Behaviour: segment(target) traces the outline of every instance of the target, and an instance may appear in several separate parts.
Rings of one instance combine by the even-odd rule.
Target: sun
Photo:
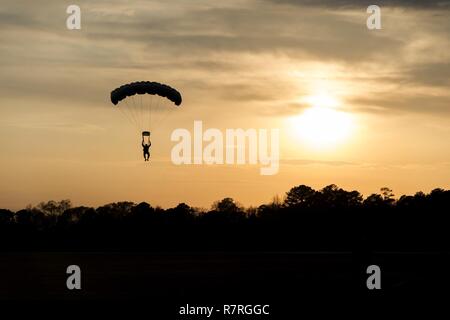
[[[311,106],[298,116],[292,119],[295,130],[300,139],[313,148],[320,149],[333,147],[343,143],[349,139],[354,129],[353,117],[348,113],[337,110],[338,102],[331,97],[324,95],[319,96],[314,96],[303,99],[311,105]]]

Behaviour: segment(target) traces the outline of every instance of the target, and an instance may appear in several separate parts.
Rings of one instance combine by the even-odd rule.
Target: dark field
[[[450,191],[436,189],[427,195],[403,196],[397,201],[389,194],[370,196],[364,200],[357,191],[348,192],[333,185],[317,191],[303,185],[292,188],[283,204],[275,203],[252,209],[242,208],[229,198],[223,199],[206,212],[182,204],[170,209],[154,208],[146,203],[117,202],[97,208],[71,207],[69,201],[43,203],[36,207],[13,212],[6,210],[0,211],[0,245],[0,304],[12,305],[16,310],[44,310],[63,309],[64,319],[68,312],[98,310],[100,315],[125,312],[125,319],[141,318],[138,314],[161,315],[155,319],[180,319],[178,312],[182,306],[220,306],[225,304],[270,305],[270,319],[300,319],[308,308],[316,314],[324,312],[336,315],[339,307],[347,316],[368,302],[367,310],[372,312],[385,302],[405,300],[412,306],[422,305],[427,297],[437,303],[440,298],[447,299],[450,285],[447,216]],[[81,290],[68,290],[66,268],[74,264],[81,268]],[[366,267],[378,265],[381,271],[381,290],[368,290]],[[419,304],[411,303],[416,298],[421,299]],[[131,312],[138,316],[130,317]]]
[[[187,304],[271,304],[273,314],[290,314],[303,305],[311,302],[344,301],[351,302],[354,297],[373,299],[403,295],[440,295],[448,281],[443,275],[448,268],[448,254],[436,253],[383,253],[373,254],[370,259],[382,268],[382,290],[371,295],[365,290],[358,293],[360,283],[356,283],[354,275],[359,271],[358,259],[350,252],[328,253],[276,252],[242,253],[212,252],[190,253],[97,252],[24,252],[18,253],[2,253],[0,257],[0,298],[3,302],[22,303],[74,305],[78,307],[89,305],[115,307],[132,305],[143,306],[168,314],[175,314],[180,306]],[[82,272],[82,290],[69,291],[66,287],[66,267],[72,264],[80,265]]]
[[[40,252],[38,253],[3,253],[0,259],[1,271],[0,299],[12,299],[51,300],[55,299],[70,300],[121,300],[173,298],[188,299],[198,298],[221,299],[226,295],[233,299],[237,297],[245,299],[249,295],[263,298],[276,297],[288,292],[299,291],[306,288],[313,289],[316,283],[320,286],[328,283],[330,287],[351,285],[351,253],[170,253],[145,253],[99,252],[86,253]],[[66,267],[72,264],[79,265],[82,271],[82,290],[78,292],[66,289]]]

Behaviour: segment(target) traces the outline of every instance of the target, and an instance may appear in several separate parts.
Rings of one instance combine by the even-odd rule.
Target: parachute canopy
[[[173,102],[177,106],[181,105],[182,99],[181,94],[175,89],[167,85],[156,82],[144,81],[139,81],[123,85],[115,89],[111,93],[111,102],[116,106],[119,102],[127,97],[132,96],[138,94],[143,94],[158,95],[166,98]]]
[[[117,105],[119,111],[123,113],[126,118],[141,132],[147,132],[152,131],[161,125],[172,110],[179,109],[173,106],[180,106],[182,101],[181,93],[168,85],[156,82],[144,81],[139,81],[122,85],[112,91],[110,96],[112,104]]]

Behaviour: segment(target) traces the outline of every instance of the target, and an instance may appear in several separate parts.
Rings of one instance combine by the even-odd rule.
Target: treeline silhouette
[[[373,194],[365,198],[357,191],[346,191],[334,185],[327,186],[319,191],[305,185],[299,185],[287,192],[283,199],[276,198],[270,203],[255,207],[245,208],[231,198],[226,198],[214,203],[209,210],[195,208],[183,203],[169,209],[154,207],[147,203],[117,202],[94,208],[81,206],[73,208],[69,200],[43,202],[35,206],[14,212],[0,208],[0,245],[2,250],[71,250],[75,251],[110,250],[195,251],[201,250],[232,251],[260,250],[265,251],[351,251],[356,252],[379,251],[436,251],[447,250],[450,238],[448,221],[450,198],[450,190],[436,189],[427,194],[418,191],[414,196],[403,195],[397,199],[389,188],[382,188],[378,194]]]

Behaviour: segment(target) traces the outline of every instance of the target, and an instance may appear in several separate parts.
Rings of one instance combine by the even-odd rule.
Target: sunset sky
[[[286,0],[244,0],[222,1],[201,0],[153,1],[45,0],[35,1],[5,0],[0,9],[0,208],[16,209],[47,200],[71,199],[74,204],[94,206],[125,200],[169,207],[181,202],[200,207],[209,207],[213,201],[230,196],[246,206],[267,203],[276,195],[282,196],[294,185],[305,184],[317,189],[333,183],[347,190],[358,190],[366,196],[388,185],[398,195],[450,187],[450,2],[428,1]],[[179,128],[193,129],[194,120],[201,120],[205,128],[280,129],[280,168],[277,175],[260,176],[260,165],[173,165],[170,158],[172,130]],[[183,105],[171,114],[152,135],[152,156],[149,163],[143,161],[140,134],[110,102],[110,92],[119,85],[138,80],[158,81],[176,87],[183,94]],[[366,7],[377,3],[382,9],[382,30],[368,30]],[[68,30],[66,7],[74,3],[81,7],[81,30]]]

